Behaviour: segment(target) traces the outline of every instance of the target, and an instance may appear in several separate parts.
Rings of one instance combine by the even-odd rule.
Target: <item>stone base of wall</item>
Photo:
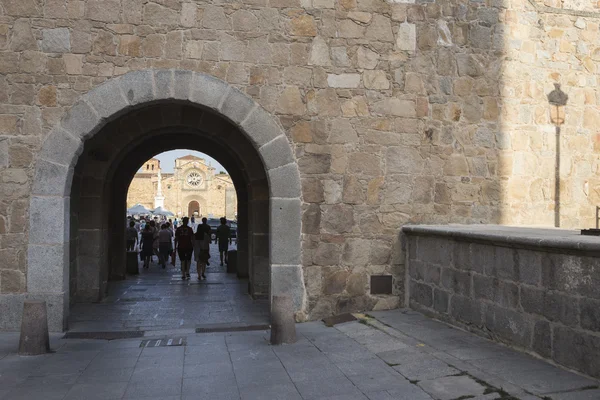
[[[48,326],[50,332],[62,332],[66,330],[69,310],[69,304],[65,300],[65,296],[61,294],[6,294],[0,296],[0,330],[7,331],[19,331],[20,329],[23,310],[23,304],[25,300],[41,300],[46,301],[47,309]]]
[[[595,377],[600,377],[600,241],[596,238],[582,237],[575,231],[531,229],[490,226],[456,226],[446,227],[408,226],[403,229],[405,236],[407,267],[407,300],[412,308],[497,341],[531,352],[565,366]]]

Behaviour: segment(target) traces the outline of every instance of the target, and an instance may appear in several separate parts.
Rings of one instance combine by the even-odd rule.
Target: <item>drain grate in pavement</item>
[[[185,346],[186,342],[186,338],[182,337],[177,337],[175,338],[156,339],[144,340],[141,342],[139,347],[147,348],[150,347],[156,347],[179,346]]]
[[[62,337],[65,339],[90,339],[111,340],[144,337],[144,331],[111,331],[107,332],[68,332]]]
[[[196,333],[208,333],[231,332],[256,331],[267,330],[271,329],[269,324],[257,324],[253,325],[245,324],[206,324],[208,325],[203,325],[196,328]]]
[[[352,314],[346,313],[329,317],[323,319],[323,321],[327,327],[332,327],[337,324],[354,321],[357,319]]]
[[[129,289],[129,291],[136,292],[144,292],[148,290],[149,289],[141,289],[137,288],[139,289]]]
[[[160,298],[140,297],[133,297],[129,298],[121,298],[116,301],[127,302],[144,302],[159,301],[163,300]]]

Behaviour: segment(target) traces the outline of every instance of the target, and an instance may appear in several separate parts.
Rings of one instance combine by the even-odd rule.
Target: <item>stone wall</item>
[[[600,293],[597,288],[600,281],[600,246],[595,239],[582,241],[576,232],[557,232],[527,229],[504,231],[491,227],[487,229],[471,230],[466,227],[455,228],[431,227],[405,227],[407,254],[407,295],[411,307],[442,320],[462,327],[487,337],[531,352],[565,366],[600,378]]]
[[[557,81],[570,96],[563,133],[565,225],[590,224],[598,184],[594,125],[598,120],[596,87],[598,26],[596,14],[580,16],[539,8],[534,0],[438,0],[426,2],[367,0],[246,0],[230,3],[211,1],[86,0],[0,0],[0,250],[5,260],[0,267],[0,294],[27,292],[28,205],[33,179],[33,164],[44,138],[81,96],[107,80],[134,70],[175,68],[205,73],[223,80],[250,96],[279,121],[292,145],[302,180],[302,262],[308,298],[307,315],[311,318],[348,311],[399,306],[404,284],[404,259],[397,237],[404,223],[553,223],[552,125],[548,121],[549,107],[545,96]],[[370,276],[394,276],[393,295],[371,294]]]

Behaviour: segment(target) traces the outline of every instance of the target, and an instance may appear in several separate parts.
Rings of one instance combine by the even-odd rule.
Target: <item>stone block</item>
[[[224,116],[239,126],[248,116],[257,105],[253,99],[235,89],[230,89],[222,103],[219,109]]]
[[[280,198],[300,198],[301,194],[300,180],[300,176],[297,164],[291,163],[278,168],[272,169],[268,171],[269,183],[269,188],[271,197]]]
[[[32,195],[49,196],[68,196],[70,192],[72,179],[74,170],[65,166],[39,159],[36,163],[36,171],[32,189]]]
[[[84,140],[92,136],[100,127],[102,120],[90,106],[85,101],[81,100],[74,104],[68,113],[61,122],[62,127],[76,137],[78,137]]]
[[[553,331],[553,359],[558,363],[595,377],[600,377],[600,337],[559,326],[554,326]]]
[[[410,293],[409,297],[410,301],[426,307],[432,307],[433,303],[433,290],[431,286],[411,280],[410,283]]]
[[[409,262],[409,272],[412,279],[424,281],[426,283],[433,283],[440,286],[440,278],[441,274],[440,267],[423,262],[415,260]]]
[[[341,253],[341,247],[339,244],[331,243],[320,242],[318,245],[313,258],[313,262],[318,265],[326,266],[335,265],[339,265],[340,261]]]
[[[49,337],[46,306],[45,301],[32,301],[28,300],[24,302],[19,345],[19,355],[39,355],[47,353],[50,351]]]
[[[519,249],[517,252],[517,265],[519,282],[531,285],[535,285],[537,286],[541,284],[542,256],[543,253],[536,251],[532,251],[523,249]]]
[[[69,212],[70,206],[68,197],[38,197],[32,196],[30,204],[30,225],[29,232],[30,244],[49,245],[61,245],[68,242],[70,225],[69,220]]]
[[[180,100],[188,101],[191,97],[191,93],[193,86],[194,75],[191,71],[181,70],[175,70],[173,73],[173,98]]]
[[[445,239],[432,237],[420,237],[419,240],[417,258],[422,261],[443,266],[450,266],[452,262],[453,248],[453,242]]]
[[[87,93],[84,98],[96,111],[100,117],[105,118],[110,117],[127,108],[129,104],[125,99],[121,91],[121,88],[118,80],[111,79]]]
[[[433,302],[433,307],[436,311],[444,313],[448,313],[449,299],[450,296],[448,292],[435,288],[434,287]]]
[[[579,298],[579,308],[580,312],[579,316],[580,320],[580,324],[583,329],[587,329],[596,332],[600,332],[600,301],[596,300],[589,299],[583,298]]]
[[[271,225],[271,264],[278,264],[295,265],[300,263],[301,255],[301,204],[299,199],[272,199],[270,207]]]
[[[530,317],[520,312],[511,310],[493,305],[488,305],[486,313],[485,323],[485,327],[494,333],[502,341],[525,348],[531,348],[531,343],[533,326],[533,322]]]
[[[582,257],[573,255],[552,253],[545,253],[542,259],[542,286],[546,288],[574,294],[578,294],[585,297],[600,299],[600,291],[598,291],[596,282],[600,281],[600,268],[597,268],[598,259],[591,257]]]
[[[49,133],[43,144],[40,156],[41,159],[68,167],[74,167],[77,160],[83,149],[83,143],[59,127],[57,127]]]
[[[517,308],[519,304],[519,289],[517,285],[513,283],[499,280],[496,278],[475,274],[473,277],[473,293],[476,298],[488,300],[496,303],[504,307],[511,308]]]
[[[271,265],[271,281],[270,285],[271,291],[271,296],[277,296],[281,295],[290,296],[292,300],[294,311],[297,312],[302,311],[304,307],[305,298],[305,291],[302,266],[298,265]]]
[[[399,25],[398,30],[396,41],[396,45],[398,50],[411,51],[416,51],[416,25],[411,23],[403,23]]]
[[[521,305],[524,311],[530,313],[546,317],[551,321],[557,321],[562,322],[568,325],[574,325],[577,320],[576,299],[573,305],[574,299],[555,293],[550,293],[545,291],[527,287],[521,287]]]
[[[473,271],[477,272],[482,273],[489,270],[493,268],[495,257],[495,247],[488,245],[472,243],[471,246],[471,266]]]
[[[494,276],[498,278],[517,282],[519,276],[515,261],[515,250],[511,248],[501,247],[495,247],[493,264],[485,264],[484,269],[485,273],[490,276]]]
[[[474,325],[478,327],[482,325],[483,307],[479,301],[463,296],[457,295],[453,295],[450,301],[450,315],[457,320],[462,323]]]
[[[174,75],[174,70],[165,70],[159,69],[153,71],[154,79],[155,95],[155,99],[170,99],[173,97]]]
[[[42,51],[49,53],[66,53],[70,52],[70,32],[68,28],[55,28],[51,29],[42,29],[42,36],[41,47]]]
[[[270,170],[284,166],[292,163],[296,166],[289,141],[285,135],[282,135],[260,147],[259,152],[263,161],[265,169]]]
[[[28,300],[36,300],[45,301],[46,303],[48,326],[50,332],[61,332],[66,331],[69,312],[69,305],[68,292],[62,293],[37,293],[27,294],[25,298]],[[20,317],[19,322],[20,324]]]
[[[471,244],[466,242],[455,242],[453,249],[453,264],[454,268],[462,270],[471,270],[472,268]]]
[[[122,91],[128,101],[132,105],[142,104],[154,100],[153,83],[153,73],[149,70],[145,70],[141,71],[134,71],[126,74],[118,79]]]
[[[322,212],[322,226],[326,232],[331,233],[338,234],[352,231],[354,224],[354,218],[353,207],[345,204],[336,204],[332,205],[321,206]]]
[[[535,352],[542,356],[547,358],[551,358],[552,352],[552,337],[551,326],[549,322],[542,320],[535,322],[534,329],[532,347]]]
[[[453,291],[458,294],[469,297],[471,292],[471,273],[463,271],[455,270],[451,268],[441,268],[441,278],[440,282],[442,287]]]
[[[261,107],[257,107],[252,112],[241,124],[241,127],[257,149],[266,143],[271,141],[284,133],[282,128],[276,123],[272,116]]]
[[[295,320],[294,316],[296,311],[292,299],[289,295],[273,295],[271,298],[271,331],[270,342],[272,345],[289,344],[296,342]]]
[[[317,234],[320,232],[321,214],[321,210],[319,204],[311,204],[304,208],[302,219],[302,233],[309,234]]]

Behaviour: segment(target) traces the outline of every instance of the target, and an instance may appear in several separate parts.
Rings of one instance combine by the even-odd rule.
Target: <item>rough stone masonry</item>
[[[15,328],[19,322],[6,312],[28,292],[29,205],[34,178],[33,169],[46,136],[83,95],[103,83],[133,70],[174,69],[201,72],[223,80],[255,100],[281,124],[292,147],[302,180],[302,275],[307,294],[303,317],[312,319],[347,311],[394,308],[402,302],[404,263],[397,234],[404,223],[469,223],[554,224],[556,136],[547,95],[558,82],[569,96],[559,140],[561,156],[559,173],[562,227],[593,226],[595,206],[600,203],[598,167],[600,112],[598,108],[599,10],[592,2],[548,0],[405,0],[245,0],[232,2],[160,0],[0,0],[0,259],[0,328]],[[393,293],[373,294],[370,277],[383,275],[394,277]]]

